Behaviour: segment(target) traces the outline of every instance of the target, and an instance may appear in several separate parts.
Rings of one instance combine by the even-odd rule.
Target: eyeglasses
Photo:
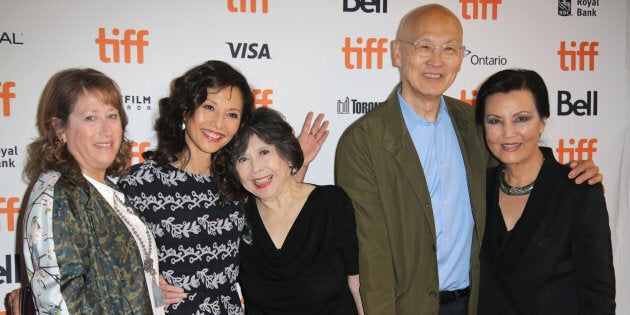
[[[413,46],[417,54],[422,57],[432,57],[434,53],[440,52],[444,58],[451,59],[456,57],[463,47],[451,44],[447,44],[436,46],[428,42],[410,42],[398,39],[398,41],[404,43],[409,44]]]

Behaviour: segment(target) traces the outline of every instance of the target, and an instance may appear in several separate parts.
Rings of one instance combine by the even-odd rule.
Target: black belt
[[[469,287],[466,287],[468,288],[458,290],[450,291],[440,291],[439,294],[439,305],[442,305],[447,304],[456,300],[463,297],[467,297],[469,295],[470,291]]]

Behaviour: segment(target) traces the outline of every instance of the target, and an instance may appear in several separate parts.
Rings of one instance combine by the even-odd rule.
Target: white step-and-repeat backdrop
[[[391,64],[390,45],[401,17],[410,9],[429,2],[412,0],[349,0],[295,1],[283,0],[90,1],[78,0],[39,1],[31,0],[0,0],[0,297],[19,285],[19,252],[16,248],[16,229],[26,187],[21,175],[26,156],[26,147],[36,134],[35,117],[40,94],[48,79],[57,71],[71,67],[91,67],[101,70],[120,84],[130,122],[127,136],[135,142],[133,164],[141,161],[141,153],[156,144],[151,126],[157,114],[158,100],[167,95],[170,82],[188,69],[208,59],[218,59],[228,62],[244,73],[253,87],[257,105],[278,108],[298,131],[307,111],[323,112],[330,121],[330,136],[307,176],[307,181],[319,184],[333,184],[333,159],[338,137],[350,123],[384,100],[398,81],[398,72]],[[446,94],[474,104],[477,86],[490,74],[508,67],[532,68],[542,74],[549,87],[552,114],[542,141],[555,150],[557,158],[563,163],[573,159],[595,159],[605,176],[606,197],[610,213],[617,278],[618,314],[630,314],[630,253],[630,211],[629,198],[630,158],[629,52],[628,2],[624,0],[439,0],[462,20],[467,51],[458,79]]]

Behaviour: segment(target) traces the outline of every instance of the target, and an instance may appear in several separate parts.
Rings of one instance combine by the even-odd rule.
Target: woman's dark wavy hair
[[[247,149],[250,140],[253,135],[258,136],[262,141],[275,147],[281,157],[289,163],[292,167],[291,173],[294,174],[302,165],[304,161],[304,157],[299,143],[293,132],[292,128],[286,121],[283,115],[273,109],[262,107],[254,111],[250,119],[242,125],[240,130],[230,143],[216,153],[213,161],[212,168],[217,179],[222,200],[225,202],[238,201],[245,201],[247,193],[240,181],[235,167],[236,161]]]
[[[507,69],[498,72],[490,76],[481,86],[478,91],[476,99],[475,118],[477,124],[484,125],[485,108],[487,98],[498,93],[507,93],[517,90],[526,90],[532,93],[537,111],[541,118],[548,118],[550,115],[550,109],[548,91],[543,79],[538,73],[532,70],[522,69]]]
[[[66,128],[70,114],[72,113],[79,98],[89,93],[97,97],[104,103],[112,106],[118,111],[123,131],[123,137],[120,149],[113,162],[106,170],[106,175],[118,177],[125,173],[130,159],[130,143],[124,135],[128,120],[122,104],[122,97],[118,85],[110,78],[101,72],[90,68],[73,68],[61,71],[52,76],[45,87],[40,98],[37,116],[37,124],[39,135],[28,147],[28,156],[23,175],[31,183],[35,181],[41,172],[52,170],[58,171],[63,174],[77,175],[81,173],[80,166],[67,148],[67,142],[61,142],[58,136],[58,131]]]
[[[147,151],[142,155],[146,159],[151,159],[163,166],[176,161],[184,153],[188,153],[189,149],[185,141],[185,131],[181,128],[184,118],[190,118],[201,104],[206,101],[209,88],[216,88],[235,87],[239,89],[243,98],[243,108],[241,117],[241,126],[249,117],[253,111],[254,105],[254,100],[252,92],[246,78],[238,71],[228,64],[222,61],[210,60],[189,70],[180,77],[172,81],[170,96],[160,99],[159,104],[159,115],[154,126],[158,141],[156,150]]]

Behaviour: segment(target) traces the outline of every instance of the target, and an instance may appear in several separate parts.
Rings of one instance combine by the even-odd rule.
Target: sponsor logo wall
[[[397,69],[392,67],[390,52],[400,18],[411,8],[428,3],[423,1],[363,0],[331,0],[316,2],[265,0],[190,0],[185,3],[117,0],[101,2],[62,0],[53,2],[0,0],[0,240],[0,297],[19,285],[20,274],[18,249],[19,213],[27,187],[21,173],[27,154],[26,147],[36,135],[35,118],[40,95],[48,79],[57,71],[71,67],[92,67],[102,71],[119,83],[130,122],[126,136],[133,141],[131,164],[143,161],[141,153],[155,146],[153,122],[157,115],[159,99],[168,94],[171,81],[188,69],[208,59],[220,59],[233,65],[249,79],[257,105],[279,109],[298,132],[307,111],[323,112],[330,121],[331,134],[307,176],[307,181],[319,184],[333,184],[334,154],[338,138],[349,124],[374,108],[390,93],[399,79]],[[552,148],[560,161],[565,163],[572,159],[594,159],[605,176],[606,197],[610,214],[617,279],[618,314],[630,314],[630,257],[628,244],[630,240],[630,206],[627,201],[629,179],[619,175],[628,169],[629,157],[622,161],[623,142],[630,146],[625,130],[630,128],[628,32],[629,9],[626,0],[561,0],[555,1],[449,0],[440,2],[457,14],[464,25],[466,53],[459,76],[447,94],[474,105],[479,84],[492,73],[505,68],[517,67],[534,69],[542,75],[548,85],[552,115],[540,142]]]

